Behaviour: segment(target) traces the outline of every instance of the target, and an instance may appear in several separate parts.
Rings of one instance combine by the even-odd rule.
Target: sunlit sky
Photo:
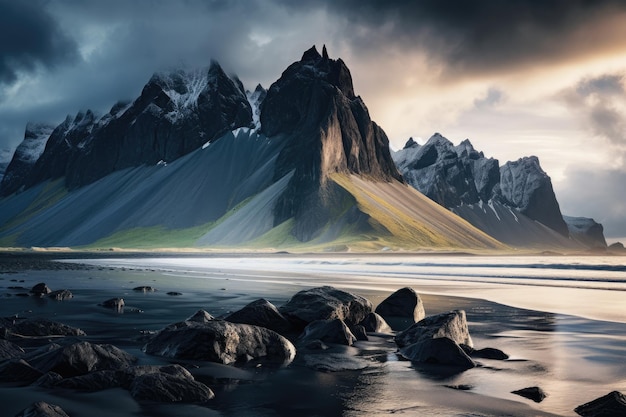
[[[65,116],[88,108],[105,113],[117,100],[136,98],[153,72],[178,67],[201,67],[214,58],[252,90],[258,82],[267,87],[310,46],[326,44],[331,58],[341,57],[351,70],[356,92],[368,106],[372,118],[386,131],[393,148],[401,148],[409,137],[424,141],[437,131],[455,143],[467,138],[488,156],[503,162],[537,154],[545,171],[550,175],[564,214],[591,217],[604,224],[607,237],[626,237],[626,2],[615,0],[509,0],[451,0],[395,1],[359,0],[295,1],[283,0],[145,1],[45,0],[22,1],[0,0],[0,148],[15,148],[22,139],[27,121],[61,122]]]

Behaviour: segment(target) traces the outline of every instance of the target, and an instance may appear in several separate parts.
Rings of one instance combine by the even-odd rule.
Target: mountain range
[[[298,248],[314,250],[376,250],[385,249],[492,250],[516,247],[549,248],[585,248],[606,245],[601,226],[589,219],[562,216],[549,179],[534,156],[503,164],[476,151],[468,140],[456,146],[437,133],[424,146],[410,140],[402,150],[392,154],[386,134],[371,118],[364,101],[355,93],[350,72],[344,62],[312,47],[266,90],[260,85],[248,92],[236,76],[228,76],[217,62],[198,70],[155,73],[134,101],[116,103],[107,114],[99,115],[89,110],[70,116],[58,126],[28,123],[23,143],[18,146],[0,184],[0,246],[29,246],[161,248],[165,247],[258,248]]]

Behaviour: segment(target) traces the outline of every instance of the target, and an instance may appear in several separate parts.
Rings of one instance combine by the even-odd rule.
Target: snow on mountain
[[[261,128],[260,118],[261,106],[267,94],[267,91],[259,83],[253,92],[250,92],[248,89],[246,92],[246,96],[249,102],[252,109],[252,119],[256,130]]]
[[[437,247],[445,250],[503,248],[502,244],[404,184],[390,154],[388,140],[383,130],[372,121],[364,101],[354,94],[350,72],[342,59],[330,59],[325,47],[320,55],[314,46],[285,70],[263,98],[261,89],[247,97],[239,80],[227,76],[215,62],[207,72],[184,73],[156,74],[145,86],[140,96],[129,104],[118,104],[101,118],[83,112],[56,127],[23,190],[0,199],[0,241],[16,246],[51,246],[142,247],[246,245],[250,247],[351,248],[374,250],[386,247],[415,249]],[[251,101],[259,108],[260,129],[254,129]]]
[[[486,202],[491,198],[492,190],[498,180],[498,161],[491,158],[485,158],[483,154],[476,152],[470,142],[466,140],[456,147],[447,139],[437,132],[422,146],[410,139],[403,149],[393,154],[393,158],[406,181],[421,192],[436,202],[448,208],[464,204],[474,204],[480,201]]]
[[[35,123],[31,122],[26,125],[24,139],[16,149],[10,161],[6,166],[0,185],[0,189],[4,188],[7,184],[16,183],[27,176],[30,170],[34,165],[43,153],[49,138],[54,128],[52,125],[44,123]]]

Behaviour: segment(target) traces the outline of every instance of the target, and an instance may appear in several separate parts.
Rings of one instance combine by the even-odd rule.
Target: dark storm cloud
[[[328,10],[343,17],[347,23],[343,33],[347,41],[365,51],[377,53],[381,49],[393,47],[406,50],[417,48],[426,50],[431,57],[442,61],[446,64],[445,73],[458,75],[465,72],[481,72],[512,68],[521,64],[527,65],[556,60],[596,51],[610,44],[624,43],[624,39],[604,32],[605,27],[597,24],[601,19],[626,13],[626,2],[618,0],[599,0],[595,1],[579,0],[481,0],[477,1],[459,0],[393,0],[389,1],[369,0],[329,0],[325,3]],[[292,2],[283,0],[292,7],[318,8],[320,1]]]
[[[53,67],[59,64],[74,61],[78,56],[75,42],[66,35],[58,24],[47,12],[42,1],[24,1],[0,0],[0,84],[6,84],[15,81],[20,71],[31,71],[39,66],[48,67]]]
[[[577,115],[579,120],[583,120],[587,127],[595,136],[599,136],[608,140],[610,144],[620,147],[623,153],[626,145],[626,91],[624,87],[624,74],[605,74],[600,76],[583,79],[575,86],[561,93],[560,96],[565,102]]]

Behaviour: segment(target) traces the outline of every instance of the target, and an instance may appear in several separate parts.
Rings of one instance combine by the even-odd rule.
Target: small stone
[[[124,307],[125,303],[123,298],[112,298],[107,300],[100,304],[103,307],[117,310],[118,311],[122,311]]]
[[[154,287],[148,286],[139,286],[134,288],[133,287],[133,291],[146,293],[150,292],[154,292],[157,291]]]
[[[39,283],[32,287],[33,288],[29,291],[32,293],[40,296],[48,294],[52,291],[51,290],[45,283]]]
[[[73,298],[73,294],[69,290],[65,289],[61,290],[59,290],[53,291],[48,294],[48,297],[59,301],[67,300]]]
[[[537,403],[539,403],[545,399],[548,395],[539,387],[535,386],[533,387],[529,387],[514,391],[512,393],[529,399]]]

